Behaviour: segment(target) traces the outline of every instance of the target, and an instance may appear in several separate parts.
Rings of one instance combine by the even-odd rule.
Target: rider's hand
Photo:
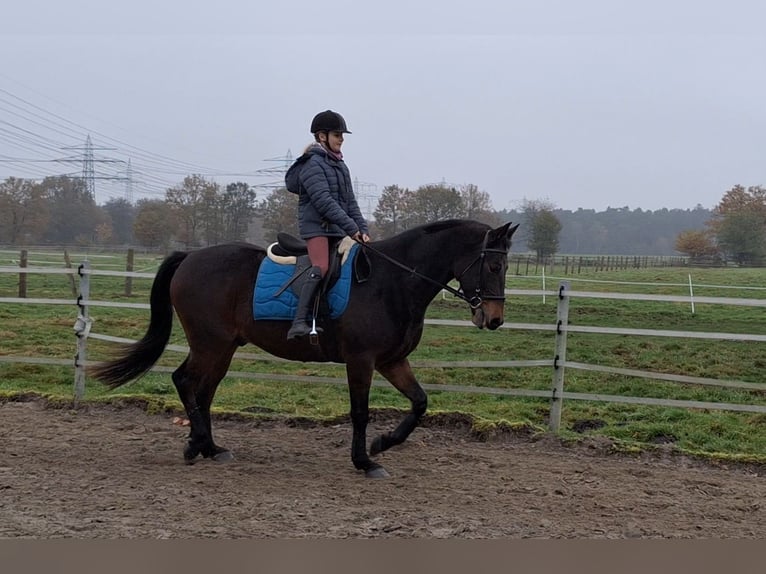
[[[360,242],[366,243],[369,242],[370,238],[368,234],[362,234],[362,233],[358,231],[352,237],[355,241]]]

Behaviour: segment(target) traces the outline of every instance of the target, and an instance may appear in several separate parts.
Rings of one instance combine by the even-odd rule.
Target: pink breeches
[[[312,265],[320,268],[321,274],[324,278],[328,270],[329,266],[329,242],[327,236],[318,236],[306,240],[308,251],[308,255]]]

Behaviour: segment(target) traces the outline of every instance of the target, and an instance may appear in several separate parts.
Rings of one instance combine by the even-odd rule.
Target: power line
[[[91,131],[106,140],[115,142],[124,148],[135,150],[128,155],[139,159],[145,167],[144,171],[153,173],[152,179],[154,184],[149,185],[147,192],[151,194],[162,193],[175,183],[173,176],[184,176],[194,173],[209,176],[220,176],[226,172],[189,163],[151,152],[87,128],[39,106],[0,87],[0,100],[6,107],[2,109],[38,128],[43,127],[61,136],[80,140],[91,137]],[[86,144],[86,149],[68,146],[69,142],[57,141],[30,129],[3,120],[9,128],[0,127],[0,138],[18,149],[22,149],[32,154],[29,161],[46,161],[60,163],[83,163],[83,175],[90,189],[95,189],[93,183],[98,179],[119,181],[126,179],[118,172],[96,176],[94,163],[124,165],[126,160],[104,157],[92,156],[93,165]],[[0,164],[7,166],[21,167],[28,162],[28,158],[18,157],[0,156]],[[52,156],[52,152],[58,154],[62,148],[77,149],[84,152],[81,156],[63,158]],[[46,174],[39,164],[34,170],[34,175],[54,175],[50,169]],[[92,148],[113,151],[126,151],[114,146],[113,148]],[[42,123],[31,118],[42,119]],[[19,110],[25,114],[19,113],[13,110]],[[31,171],[27,165],[27,172]]]
[[[115,148],[94,148],[90,135],[88,135],[85,144],[84,148],[74,147],[64,148],[67,149],[80,150],[84,153],[81,158],[65,158],[56,161],[64,163],[68,162],[79,161],[82,163],[82,178],[85,184],[86,191],[91,198],[95,200],[96,196],[95,182],[97,178],[95,172],[94,164],[97,162],[110,163],[125,163],[121,160],[109,159],[98,159],[94,157],[94,149],[105,150],[112,150]],[[124,180],[124,178],[116,176],[98,176],[98,179],[113,180]]]
[[[43,177],[61,175],[54,166],[62,164],[78,164],[82,166],[80,175],[84,180],[89,193],[95,198],[97,181],[104,183],[98,187],[132,198],[134,194],[149,195],[164,195],[167,190],[178,184],[178,180],[192,174],[212,178],[241,178],[255,189],[273,190],[284,186],[284,175],[294,159],[289,148],[285,156],[269,158],[262,161],[274,164],[266,168],[242,171],[217,169],[188,162],[150,151],[81,125],[13,93],[0,87],[0,109],[9,120],[12,116],[14,121],[0,120],[0,141],[4,141],[21,153],[0,155],[0,167],[19,169],[24,176]],[[362,201],[371,201],[375,188],[374,184],[359,183]],[[77,150],[78,154],[61,157],[61,150]],[[95,138],[112,147],[94,146]],[[112,183],[125,183],[118,192]],[[85,145],[72,145],[73,141],[84,141]],[[109,154],[97,154],[98,150]],[[124,168],[130,164],[129,172]]]

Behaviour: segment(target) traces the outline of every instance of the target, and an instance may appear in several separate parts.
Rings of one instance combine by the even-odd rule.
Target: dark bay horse
[[[388,239],[359,247],[367,252],[370,265],[367,281],[352,283],[347,308],[339,318],[325,322],[317,345],[307,338],[289,341],[285,338],[291,321],[253,319],[253,291],[259,267],[267,252],[262,248],[246,243],[223,244],[194,251],[172,253],[161,263],[152,285],[150,323],[143,338],[125,348],[118,358],[91,366],[89,373],[114,388],[147,373],[161,356],[170,338],[174,308],[187,338],[190,353],[171,376],[191,424],[184,456],[189,463],[199,455],[225,461],[232,457],[229,451],[213,442],[210,409],[216,389],[226,373],[236,349],[249,342],[278,357],[299,361],[333,362],[346,364],[353,432],[351,455],[353,465],[371,477],[389,476],[384,468],[369,458],[406,440],[427,408],[427,396],[416,379],[407,358],[421,340],[427,306],[443,288],[469,303],[473,324],[480,328],[497,329],[504,321],[504,296],[507,255],[516,227],[509,223],[495,229],[471,220],[446,220],[414,228]],[[373,439],[368,454],[366,442],[369,391],[375,369],[411,401],[411,410],[394,430]],[[455,278],[459,284],[458,290],[446,284]]]

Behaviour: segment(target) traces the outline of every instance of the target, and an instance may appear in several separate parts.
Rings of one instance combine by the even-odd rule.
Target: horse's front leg
[[[397,389],[411,401],[411,410],[392,432],[382,434],[375,438],[370,448],[370,455],[375,455],[405,441],[417,425],[427,408],[427,395],[416,379],[407,358],[400,361],[377,367],[378,371]]]
[[[350,394],[350,412],[353,428],[351,456],[355,469],[364,470],[367,478],[385,478],[391,475],[379,464],[372,461],[367,453],[366,440],[366,432],[369,419],[369,393],[372,380],[373,366],[371,361],[357,361],[355,362],[348,362],[346,367]]]

